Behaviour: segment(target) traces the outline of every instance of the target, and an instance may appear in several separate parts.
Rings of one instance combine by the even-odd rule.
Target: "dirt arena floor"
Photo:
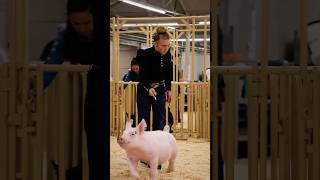
[[[174,172],[167,173],[168,162],[162,165],[162,168],[159,172],[159,179],[162,180],[210,180],[210,142],[200,139],[195,139],[191,138],[187,140],[177,140],[178,148],[178,156],[176,160],[175,168]],[[126,155],[124,150],[120,148],[116,141],[115,137],[111,136],[110,139],[110,180],[129,180],[133,179],[130,175],[128,168]],[[149,172],[149,168],[139,162],[138,166],[138,170],[142,180],[150,180]]]

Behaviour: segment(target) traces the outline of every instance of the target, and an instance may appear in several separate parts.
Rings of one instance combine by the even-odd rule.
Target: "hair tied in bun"
[[[159,34],[163,34],[167,33],[166,27],[165,29],[163,26],[161,26],[157,28],[157,33]]]

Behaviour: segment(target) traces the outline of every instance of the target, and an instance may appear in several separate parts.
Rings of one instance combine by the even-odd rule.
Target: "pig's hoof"
[[[134,177],[132,178],[136,179],[140,179],[140,177],[138,173],[135,173],[131,175]]]
[[[139,161],[146,166],[148,166],[150,168],[149,164],[143,161]]]
[[[133,175],[133,178],[136,180],[140,180],[140,176],[138,175]]]
[[[174,167],[170,167],[170,165],[167,170],[168,174],[169,173],[174,171]]]

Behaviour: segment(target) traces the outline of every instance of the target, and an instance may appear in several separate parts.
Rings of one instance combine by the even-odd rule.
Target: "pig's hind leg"
[[[131,157],[128,157],[128,163],[130,172],[133,177],[139,179],[140,177],[137,170],[138,161],[139,160]]]
[[[174,154],[169,160],[169,164],[167,172],[171,172],[174,171],[174,165],[176,157],[176,154]]]

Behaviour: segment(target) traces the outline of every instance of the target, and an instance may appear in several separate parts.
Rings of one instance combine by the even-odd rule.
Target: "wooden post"
[[[267,176],[266,177],[267,163],[267,123],[267,110],[268,106],[267,99],[267,91],[268,75],[266,71],[266,69],[268,65],[268,48],[269,44],[268,40],[269,26],[268,19],[269,5],[268,0],[262,0],[261,7],[262,11],[261,16],[261,41],[260,50],[261,54],[260,57],[261,61],[260,84],[260,94],[261,98],[260,105],[261,110],[260,113],[260,180],[266,180]]]
[[[304,102],[303,104],[304,99],[304,95],[302,94],[303,88],[303,77],[300,76],[302,75],[295,75],[294,78],[294,82],[296,90],[295,91],[296,99],[293,104],[295,108],[293,112],[295,113],[293,117],[294,117],[294,120],[292,124],[293,126],[293,142],[292,147],[294,147],[294,149],[292,149],[293,154],[292,155],[292,174],[293,180],[301,180],[306,179],[306,175],[305,148],[305,132],[304,134],[305,128],[305,119],[303,118]]]
[[[79,72],[71,72],[73,84],[72,85],[72,93],[73,91],[72,100],[72,120],[73,118],[72,125],[73,128],[72,133],[72,167],[74,167],[78,165],[79,163],[79,158],[78,158],[80,153],[79,148],[79,139],[80,132],[82,128],[80,124],[81,124],[80,117],[79,104],[81,104],[81,99],[78,97],[81,97],[80,92]]]
[[[87,143],[87,139],[84,127],[84,104],[82,107],[82,121],[81,125],[82,145],[82,161],[83,159],[82,167],[83,171],[82,172],[82,180],[86,180],[89,179],[89,169],[88,154]],[[86,97],[87,83],[87,73],[83,73],[82,71],[81,75],[82,83],[82,98],[84,101]],[[112,84],[110,81],[110,86],[112,89]],[[110,112],[110,116],[112,115]],[[113,120],[111,119],[110,119],[111,121]],[[109,132],[112,133],[112,131]],[[110,92],[111,94],[111,91]],[[111,101],[112,103],[112,100]]]
[[[41,162],[39,162],[40,167],[38,166],[36,171],[40,171],[40,174],[36,174],[37,179],[47,179],[47,168],[48,170],[47,163],[48,165],[47,158],[48,154],[47,153],[47,147],[48,143],[47,139],[48,135],[47,133],[48,131],[48,127],[47,120],[44,116],[44,100],[43,79],[43,71],[38,70],[37,72],[36,70],[36,93],[36,105],[37,111],[36,109],[36,114],[38,118],[36,120],[36,128],[37,138],[36,136],[37,143],[36,141],[35,155],[41,159],[36,159]]]
[[[313,170],[311,175],[310,173],[311,178],[309,179],[314,180],[320,179],[319,168],[320,170],[320,154],[319,156],[320,148],[320,132],[319,134],[320,125],[319,121],[320,117],[319,109],[320,105],[320,96],[318,92],[320,88],[320,83],[319,72],[315,72],[314,70],[313,77],[313,107],[312,105],[313,111],[313,137],[313,146],[312,159],[313,163],[312,166]]]
[[[279,86],[280,90],[279,95],[280,102],[279,103],[279,137],[279,180],[284,179],[290,179],[290,153],[291,155],[290,149],[291,129],[290,125],[291,119],[289,117],[291,110],[291,103],[290,103],[292,96],[292,90],[291,77],[285,74],[279,76]]]
[[[271,84],[270,84],[272,88],[271,89],[270,95],[271,101],[271,147],[271,179],[274,180],[278,180],[278,135],[279,131],[278,127],[281,126],[278,124],[279,120],[279,115],[278,117],[279,111],[279,77],[276,75],[271,75],[270,78]]]
[[[9,107],[8,108],[9,100],[9,94],[10,88],[9,83],[10,85],[9,72],[9,68],[8,63],[4,64],[0,64],[0,84],[2,84],[0,88],[0,141],[2,144],[2,148],[0,148],[0,179],[8,179],[9,176],[8,171],[8,153],[9,155],[8,146],[9,142],[8,141],[8,126],[6,122],[8,121]]]
[[[67,156],[66,151],[66,135],[67,137],[66,123],[68,120],[68,115],[67,117],[68,111],[68,107],[66,103],[66,99],[68,99],[68,93],[66,92],[67,82],[67,73],[65,72],[60,72],[58,76],[59,84],[58,83],[59,89],[59,101],[58,99],[59,105],[58,107],[59,111],[59,123],[58,121],[59,127],[59,131],[58,135],[59,139],[58,138],[59,146],[59,153],[58,157],[59,169],[59,180],[65,180],[65,174],[67,167],[66,160]]]
[[[114,131],[114,102],[113,98],[114,100],[113,94],[114,96],[114,84],[112,80],[110,80],[110,95],[109,93],[110,97],[110,116],[109,114],[110,121],[109,126],[110,124],[110,134],[113,135]]]
[[[221,143],[218,136],[219,134],[219,124],[218,107],[219,103],[218,98],[218,74],[214,74],[213,71],[213,67],[217,66],[218,64],[218,53],[217,55],[218,46],[217,48],[218,42],[217,43],[218,37],[217,20],[218,4],[218,0],[211,0],[210,3],[210,10],[211,8],[210,15],[211,15],[210,22],[211,25],[210,28],[211,39],[210,44],[210,50],[211,54],[210,59],[210,78],[210,115],[210,124],[212,128],[211,129],[210,138],[213,143],[211,150],[213,152],[211,158],[213,158],[213,162],[210,167],[211,174],[213,174],[210,178],[214,180],[218,180],[219,176],[223,176],[221,174],[219,175],[218,171],[219,161],[218,157],[219,151],[219,144]]]
[[[204,26],[204,44],[203,59],[203,82],[206,82],[207,81],[206,72],[206,63],[207,47],[207,18],[205,18],[204,21],[205,25]]]
[[[248,98],[248,172],[249,180],[257,180],[258,178],[258,143],[259,139],[258,132],[258,118],[259,120],[258,111],[258,86],[256,80],[257,76],[248,75],[248,93],[249,91]]]
[[[208,140],[212,140],[210,135],[211,133],[211,129],[212,125],[210,119],[211,121],[211,117],[214,118],[213,116],[210,116],[211,114],[210,115],[211,111],[211,106],[210,108],[211,103],[210,103],[212,98],[214,98],[210,96],[211,88],[210,81],[209,81],[206,87],[206,94],[208,98],[207,100],[206,98],[206,103],[207,119],[207,136]]]
[[[236,77],[235,77],[231,75],[226,75],[225,78],[226,85],[225,88],[226,95],[225,104],[225,109],[222,111],[224,112],[223,117],[224,117],[223,122],[223,130],[222,128],[224,139],[225,165],[226,169],[225,172],[226,180],[234,180],[235,160],[235,143],[237,142],[235,136],[236,138],[235,132],[236,120],[235,120],[237,112],[235,106],[237,106],[238,102],[236,101],[237,97],[235,92],[237,88],[236,87]]]
[[[136,119],[136,124],[137,122],[136,126],[138,123],[138,113],[137,100],[137,89],[138,83],[136,83],[134,87],[136,96],[135,97],[135,111],[136,117],[135,115]]]
[[[185,105],[185,84],[181,84],[181,90],[180,88],[181,92],[180,94],[181,102],[181,116],[180,129],[180,133],[181,137],[183,137],[183,133],[184,121]],[[188,102],[187,103],[188,105]]]

